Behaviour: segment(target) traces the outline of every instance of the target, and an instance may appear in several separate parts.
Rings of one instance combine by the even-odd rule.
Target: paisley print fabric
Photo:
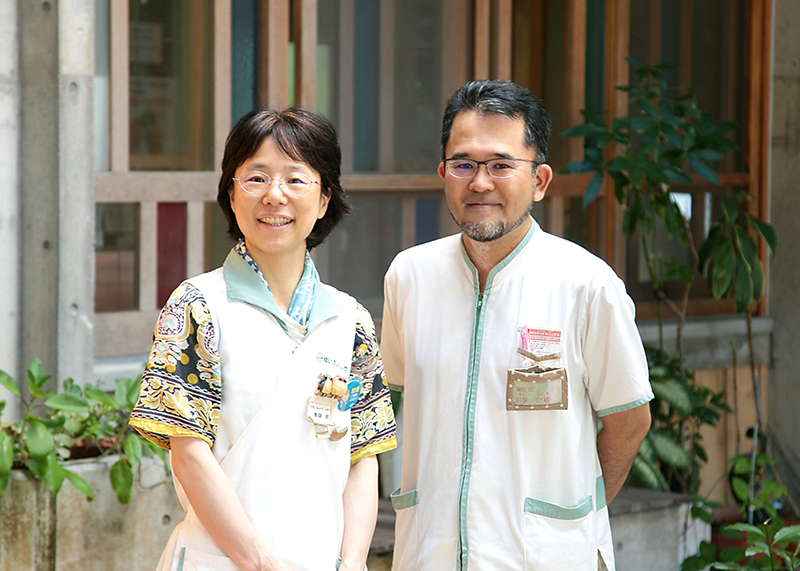
[[[167,449],[170,436],[197,436],[213,447],[219,418],[222,390],[216,328],[207,305],[200,291],[188,283],[183,283],[175,290],[162,310],[155,328],[152,348],[141,382],[140,396],[131,418],[131,424],[147,438]],[[358,402],[351,408],[351,462],[395,447],[395,421],[372,318],[367,310],[358,304],[350,380],[358,380],[362,389]],[[318,282],[312,261],[310,278]],[[309,300],[306,320],[312,304]]]

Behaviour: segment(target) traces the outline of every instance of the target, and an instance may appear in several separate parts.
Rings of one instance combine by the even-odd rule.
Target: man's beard
[[[464,234],[469,238],[478,242],[489,242],[494,241],[508,234],[520,226],[527,220],[530,215],[530,210],[533,208],[534,202],[532,202],[528,210],[524,212],[520,218],[511,223],[503,221],[497,222],[459,222],[451,215],[456,223]]]

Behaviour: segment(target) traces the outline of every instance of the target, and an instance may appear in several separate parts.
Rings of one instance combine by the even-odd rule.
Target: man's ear
[[[553,177],[553,171],[551,166],[545,163],[538,166],[534,178],[535,185],[534,196],[534,201],[538,202],[544,199],[546,192]]]

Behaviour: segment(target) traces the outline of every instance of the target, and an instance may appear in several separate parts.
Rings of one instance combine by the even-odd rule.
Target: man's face
[[[552,171],[548,165],[540,165],[534,176],[532,162],[521,162],[517,171],[509,178],[494,178],[490,176],[485,165],[480,165],[474,177],[463,179],[449,175],[443,161],[437,170],[444,181],[446,201],[452,217],[467,237],[478,242],[491,242],[507,236],[518,234],[522,237],[529,227],[527,223],[530,209],[533,203],[543,198],[552,176]],[[535,150],[524,145],[524,119],[495,114],[480,115],[473,111],[464,111],[456,115],[445,150],[445,158],[471,159],[477,161],[506,158],[533,160],[537,158]]]

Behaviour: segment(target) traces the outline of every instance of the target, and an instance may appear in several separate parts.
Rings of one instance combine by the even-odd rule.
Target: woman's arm
[[[364,571],[369,550],[377,519],[378,501],[378,465],[377,456],[371,455],[357,462],[351,466],[346,486],[343,494],[344,510],[344,534],[341,551],[342,561],[339,571]]]
[[[289,567],[278,561],[272,551],[261,539],[246,514],[234,490],[206,442],[196,437],[173,437],[170,441],[172,467],[195,513],[205,529],[218,546],[245,571],[291,571]]]

